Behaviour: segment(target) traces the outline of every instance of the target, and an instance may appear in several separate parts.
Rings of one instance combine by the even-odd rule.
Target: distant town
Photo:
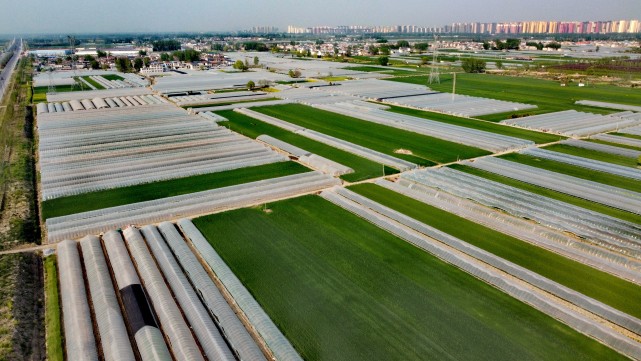
[[[460,34],[599,34],[622,33],[632,34],[641,32],[641,22],[637,20],[610,20],[606,21],[533,21],[480,23],[482,22],[456,23],[439,27],[429,27],[413,25],[371,26],[350,25],[346,26],[325,26],[301,27],[289,25],[287,29],[287,34],[348,34],[371,33],[437,33]],[[255,33],[272,33],[277,32],[277,28],[269,26],[261,26],[250,29]]]

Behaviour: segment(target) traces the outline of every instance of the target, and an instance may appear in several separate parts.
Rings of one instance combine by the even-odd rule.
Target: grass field
[[[45,313],[46,335],[46,352],[48,361],[63,361],[63,341],[61,321],[61,307],[59,298],[58,279],[56,264],[56,257],[52,255],[45,258],[44,261],[45,285]]]
[[[116,74],[108,74],[106,75],[100,75],[104,78],[108,80],[114,81],[115,80],[124,80],[124,78]]]
[[[43,86],[39,87],[34,87],[33,90],[33,100],[32,100],[34,104],[47,101],[46,96],[48,90],[48,86]],[[74,87],[71,85],[61,85],[55,87],[56,92],[67,92],[80,90],[79,86]]]
[[[573,103],[578,100],[592,100],[634,105],[641,103],[641,90],[605,85],[591,85],[587,87],[579,87],[573,86],[561,87],[558,82],[546,80],[522,77],[514,77],[486,74],[463,74],[457,74],[456,93],[461,94],[537,105],[539,108],[516,113],[536,114],[573,109],[598,113],[611,113],[613,110],[578,105]],[[440,91],[452,92],[452,76],[448,74],[440,74],[440,84],[431,84],[430,88]],[[415,77],[401,77],[388,80],[426,85],[427,81],[425,75]],[[505,113],[479,117],[488,120],[496,121],[508,118],[513,113]]]
[[[619,165],[636,168],[637,164],[637,160],[634,158],[591,150],[586,149],[563,144],[556,144],[550,146],[544,147],[544,149],[561,153],[582,157],[599,161],[607,162]]]
[[[641,224],[641,216],[628,212],[576,197],[523,182],[471,167],[458,164],[450,165],[451,168],[482,177],[491,180],[547,197],[588,209],[634,223]]]
[[[373,184],[363,184],[351,187],[352,190],[364,196],[467,242],[577,291],[636,317],[641,317],[641,287],[611,275],[556,254],[447,212],[400,194]],[[591,282],[584,282],[587,278]]]
[[[465,127],[519,138],[533,141],[538,144],[548,143],[558,141],[565,138],[565,137],[508,126],[485,121],[481,121],[474,119],[465,118],[444,114],[395,106],[390,106],[392,112],[408,115]]]
[[[255,207],[199,218],[194,222],[299,352],[305,360],[533,360],[620,359],[615,352],[452,266],[317,196],[308,196],[270,204],[271,214]]]
[[[349,167],[356,172],[341,176],[342,179],[352,182],[383,176],[383,167],[379,164],[366,159],[307,138],[257,120],[231,110],[216,112],[230,121],[218,123],[222,126],[226,126],[235,131],[249,137],[254,138],[264,134],[274,137],[310,152],[332,160]],[[398,173],[398,171],[391,168],[385,167],[385,175]]]
[[[641,182],[634,179],[576,166],[565,163],[536,157],[523,154],[512,153],[500,156],[503,159],[516,162],[527,165],[552,171],[557,173],[564,174],[578,178],[613,186],[637,192],[641,192]]]
[[[133,203],[163,198],[245,183],[306,172],[310,170],[297,163],[288,161],[238,169],[227,171],[143,184],[76,195],[48,200],[42,202],[42,215],[44,219]]]
[[[277,106],[253,108],[253,110],[332,136],[402,159],[421,165],[427,166],[490,154],[487,151],[435,138],[342,115],[298,104],[287,104]],[[399,149],[411,150],[412,155],[400,154],[394,152]]]
[[[105,89],[105,87],[104,86],[100,84],[89,76],[83,76],[82,78],[97,89],[100,90]]]

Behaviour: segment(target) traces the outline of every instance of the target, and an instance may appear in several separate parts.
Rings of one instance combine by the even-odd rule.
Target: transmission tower
[[[52,76],[53,69],[54,68],[50,67],[48,73],[48,83],[49,81],[47,93],[54,94],[56,93],[56,89],[54,84],[53,81],[53,74]]]
[[[83,89],[84,91],[83,83],[82,81],[78,81],[77,68],[75,63],[75,59],[74,59],[76,51],[75,50],[75,41],[76,41],[75,37],[71,36],[67,36],[68,41],[71,54],[71,69],[73,73],[73,79],[77,81],[72,84],[72,90],[74,89],[77,84],[79,84],[82,91]]]
[[[440,84],[440,77],[439,70],[437,65],[438,61],[438,38],[436,34],[434,34],[433,55],[433,59],[428,80],[429,84],[438,83]]]

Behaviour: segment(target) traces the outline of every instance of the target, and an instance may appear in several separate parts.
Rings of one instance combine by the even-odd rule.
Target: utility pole
[[[454,72],[452,73],[453,77],[453,85],[452,96],[452,100],[453,102],[456,94],[456,72]]]

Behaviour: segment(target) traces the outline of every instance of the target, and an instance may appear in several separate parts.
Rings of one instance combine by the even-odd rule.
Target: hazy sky
[[[322,25],[390,25],[403,24],[425,26],[440,26],[453,22],[478,22],[537,20],[607,20],[641,18],[641,0],[409,0],[266,0],[262,1],[242,0],[188,0],[184,1],[144,0],[0,0],[0,34],[27,33],[63,33],[153,31],[214,31],[247,29],[253,26],[276,26],[283,30],[289,25],[307,26]]]

